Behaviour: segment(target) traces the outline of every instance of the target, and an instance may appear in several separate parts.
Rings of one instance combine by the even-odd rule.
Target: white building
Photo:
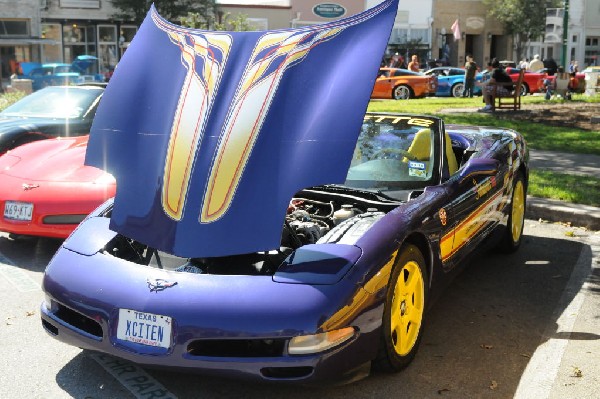
[[[577,61],[580,70],[589,65],[600,65],[600,22],[600,0],[569,0],[567,40],[566,46],[565,69],[571,61]],[[543,59],[552,58],[560,64],[563,57],[563,40],[564,8],[549,8],[547,12],[545,35],[543,41],[531,42],[525,56],[530,59],[537,53]]]

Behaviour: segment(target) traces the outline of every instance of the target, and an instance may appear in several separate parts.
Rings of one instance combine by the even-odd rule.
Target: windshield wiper
[[[350,193],[362,193],[370,195],[375,195],[381,200],[386,200],[396,202],[402,202],[397,198],[391,197],[379,189],[373,189],[357,188],[349,187],[344,185],[336,184],[327,184],[314,188],[321,188],[325,189],[329,191],[334,191]]]

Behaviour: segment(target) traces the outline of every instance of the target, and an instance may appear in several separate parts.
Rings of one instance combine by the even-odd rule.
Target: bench
[[[516,81],[512,83],[495,83],[492,92],[495,104],[495,109],[504,109],[521,110],[521,93],[525,70],[521,69],[518,77]],[[514,86],[514,89],[507,94],[503,94],[497,93],[497,89],[501,86]]]

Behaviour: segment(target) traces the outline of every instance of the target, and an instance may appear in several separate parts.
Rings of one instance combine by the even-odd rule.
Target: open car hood
[[[298,29],[256,32],[208,32],[172,25],[151,9],[111,79],[93,123],[86,163],[105,169],[117,178],[117,191],[110,229],[157,249],[184,257],[206,257],[255,252],[279,247],[286,209],[293,194],[303,188],[320,184],[344,182],[369,99],[397,10],[398,0],[387,0],[367,11],[338,21]]]

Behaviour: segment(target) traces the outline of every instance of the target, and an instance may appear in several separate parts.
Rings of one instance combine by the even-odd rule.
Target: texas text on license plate
[[[170,342],[172,323],[171,317],[142,312],[126,309],[119,309],[119,318],[116,338],[145,345],[166,348],[170,347]]]
[[[4,216],[7,219],[18,220],[31,221],[33,212],[33,204],[29,203],[13,201],[5,201]]]

